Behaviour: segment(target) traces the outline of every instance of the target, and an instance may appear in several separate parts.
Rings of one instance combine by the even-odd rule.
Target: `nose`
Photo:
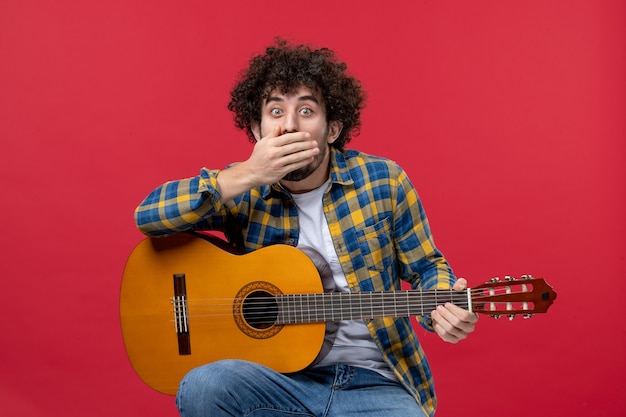
[[[298,131],[298,123],[297,114],[291,112],[287,114],[286,115],[283,120],[283,134],[285,133],[296,132]]]

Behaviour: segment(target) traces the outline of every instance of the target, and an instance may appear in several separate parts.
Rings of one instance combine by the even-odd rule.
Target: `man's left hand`
[[[465,310],[451,303],[447,303],[437,307],[431,314],[433,323],[433,327],[436,332],[444,341],[452,343],[457,343],[467,337],[475,328],[475,324],[478,320],[478,315],[467,310]],[[462,291],[466,289],[467,283],[465,279],[459,278],[454,284],[453,289],[457,291]]]

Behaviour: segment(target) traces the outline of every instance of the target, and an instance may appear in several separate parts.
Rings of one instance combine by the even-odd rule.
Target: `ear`
[[[257,142],[258,141],[261,139],[260,124],[259,122],[253,120],[250,124],[250,130],[253,134]]]
[[[343,124],[342,122],[338,120],[333,120],[335,121],[330,121],[328,124],[328,137],[327,141],[330,145],[331,144],[336,141],[336,140],[339,136],[341,133],[343,128]]]

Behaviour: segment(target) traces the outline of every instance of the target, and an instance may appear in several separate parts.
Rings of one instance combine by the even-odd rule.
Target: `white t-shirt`
[[[310,192],[292,195],[297,207],[299,221],[300,233],[297,248],[306,253],[316,266],[321,276],[325,292],[351,292],[336,254],[323,208],[323,195],[327,185],[324,185]],[[373,370],[391,379],[398,380],[384,360],[380,351],[373,340],[364,320],[345,320],[327,324],[327,332],[322,351],[315,366],[327,365],[340,362]]]

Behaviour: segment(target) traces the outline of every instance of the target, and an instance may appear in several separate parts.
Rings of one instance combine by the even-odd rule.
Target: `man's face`
[[[307,87],[302,86],[293,93],[283,94],[279,90],[274,90],[269,93],[262,105],[260,132],[259,139],[273,130],[277,124],[281,126],[281,134],[293,132],[308,132],[317,143],[320,151],[311,164],[287,174],[283,179],[287,181],[299,181],[305,179],[325,162],[328,162],[328,146],[335,141],[341,130],[337,128],[340,124],[339,122],[327,123],[326,118],[326,112],[322,98]]]

